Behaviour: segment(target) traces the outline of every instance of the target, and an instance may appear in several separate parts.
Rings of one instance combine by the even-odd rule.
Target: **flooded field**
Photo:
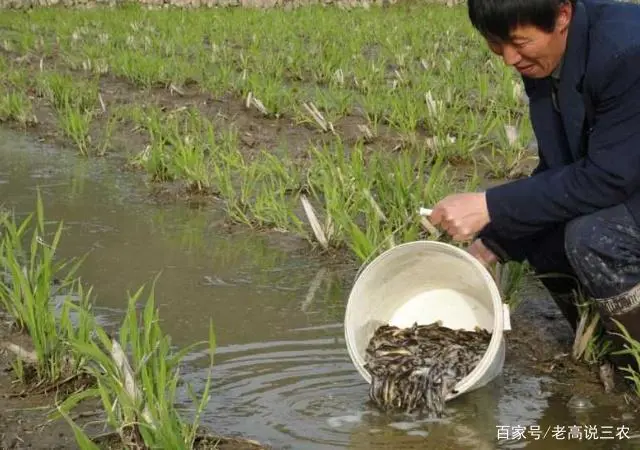
[[[160,326],[179,349],[208,339],[212,323],[216,341],[211,388],[206,399],[209,353],[203,348],[187,353],[176,392],[186,418],[195,415],[183,383],[194,385],[196,398],[206,396],[200,425],[227,438],[218,448],[229,450],[245,448],[305,449],[432,448],[436,449],[553,448],[631,449],[640,447],[640,406],[619,375],[615,392],[605,393],[595,365],[572,361],[572,333],[548,296],[531,280],[525,280],[514,304],[503,373],[489,385],[450,402],[442,420],[380,414],[368,401],[368,387],[351,362],[344,339],[343,318],[348,295],[359,265],[395,243],[439,237],[414,219],[413,212],[455,191],[469,190],[526,176],[538,163],[521,80],[484,46],[468,22],[464,8],[404,3],[392,7],[343,10],[321,7],[277,9],[150,10],[137,6],[75,10],[38,8],[0,14],[0,124],[0,202],[20,219],[35,211],[40,191],[48,227],[42,243],[51,243],[54,224],[65,221],[56,257],[86,257],[77,274],[94,289],[93,334],[111,332],[139,309],[144,324],[134,336],[146,339],[132,360],[144,380],[144,398],[179,444],[164,447],[198,448],[176,420],[163,392],[167,382],[160,337],[148,331],[155,322],[142,303],[128,310],[129,294],[154,281]],[[59,379],[48,377],[56,392],[23,392],[12,353],[0,352],[0,439],[0,448],[78,448],[70,424],[46,419],[55,406]],[[91,435],[105,433],[103,404],[93,401],[71,415],[73,422],[88,425]],[[1,317],[0,343],[26,340]],[[156,429],[146,440],[128,427],[121,437],[148,444],[162,434]],[[118,427],[145,416],[140,404],[132,416],[112,418]],[[302,205],[306,197],[320,223],[315,231]],[[124,373],[108,394],[122,395],[126,369]],[[49,319],[47,296],[38,314]],[[37,362],[43,366],[55,357],[41,355]]]
[[[47,220],[66,223],[59,254],[69,257],[89,253],[80,271],[85,283],[95,286],[98,307],[95,312],[105,324],[117,324],[126,306],[126,290],[134,290],[161,272],[157,285],[157,300],[164,329],[180,347],[207,338],[209,318],[213,319],[217,341],[214,383],[203,424],[221,434],[248,437],[275,449],[404,448],[482,449],[505,448],[601,448],[631,449],[640,446],[638,416],[620,395],[604,395],[594,373],[565,362],[545,375],[546,363],[568,348],[567,333],[548,300],[533,292],[513,319],[515,333],[526,342],[510,338],[504,373],[490,385],[450,403],[446,419],[431,421],[382,415],[367,403],[367,387],[348,357],[343,336],[342,317],[355,267],[326,263],[308,256],[305,242],[278,235],[228,231],[215,207],[191,208],[182,203],[166,205],[155,202],[137,176],[114,169],[107,160],[79,158],[19,133],[3,130],[0,136],[0,190],[4,205],[23,215],[33,211],[38,187],[42,191]],[[199,387],[205,380],[206,355],[189,354],[189,371],[182,376]],[[613,440],[596,440],[585,435],[588,425],[600,428],[600,437],[611,426]],[[582,410],[572,409],[569,402],[574,394],[587,399],[593,407]],[[569,425],[582,426],[583,440],[569,439]],[[538,426],[547,437],[535,441],[532,426]],[[629,427],[628,437],[615,435],[623,426]],[[518,427],[526,428],[526,439],[517,437]],[[565,427],[554,437],[552,429],[556,426]],[[535,350],[537,363],[530,359]]]

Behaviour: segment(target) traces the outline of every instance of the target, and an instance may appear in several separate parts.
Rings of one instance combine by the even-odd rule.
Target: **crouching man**
[[[503,184],[480,193],[465,193],[448,196],[435,206],[430,219],[458,240],[472,240],[468,250],[485,265],[498,261],[527,261],[538,274],[563,274],[569,277],[552,276],[540,278],[571,325],[576,329],[577,315],[574,292],[579,290],[598,307],[605,329],[617,333],[621,330],[611,319],[619,321],[636,340],[640,342],[640,5],[615,1],[575,0],[468,0],[468,16],[493,52],[520,73],[529,99],[530,117],[538,143],[539,163],[531,176]]]

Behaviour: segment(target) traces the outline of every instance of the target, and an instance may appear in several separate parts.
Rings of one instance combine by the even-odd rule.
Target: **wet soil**
[[[63,449],[76,447],[74,436],[65,421],[48,421],[48,415],[56,410],[56,402],[75,389],[73,385],[60,386],[48,389],[18,382],[12,368],[12,364],[16,359],[15,354],[5,348],[4,343],[14,343],[29,352],[29,338],[23,333],[16,331],[6,316],[2,315],[0,322],[0,356],[0,449],[34,448]]]

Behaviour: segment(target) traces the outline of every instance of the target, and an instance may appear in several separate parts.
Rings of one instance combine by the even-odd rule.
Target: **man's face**
[[[512,66],[524,76],[531,78],[543,78],[549,76],[559,63],[566,48],[566,39],[571,18],[571,4],[567,3],[561,6],[557,19],[555,29],[548,33],[530,25],[516,27],[511,33],[509,42],[497,42],[487,41],[491,51],[503,58],[505,64]]]

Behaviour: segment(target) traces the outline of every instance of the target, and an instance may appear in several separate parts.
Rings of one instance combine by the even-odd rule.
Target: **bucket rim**
[[[344,326],[345,339],[349,355],[357,370],[367,383],[371,384],[371,377],[364,367],[356,363],[357,352],[352,345],[353,340],[347,324],[349,317],[353,312],[350,307],[356,286],[372,269],[396,252],[405,248],[415,246],[436,248],[460,256],[472,265],[481,276],[491,296],[493,308],[493,329],[491,338],[486,351],[478,363],[470,373],[456,383],[452,392],[447,396],[447,400],[454,398],[469,390],[481,380],[484,374],[489,371],[504,344],[504,322],[502,297],[495,281],[487,269],[472,255],[465,250],[448,243],[426,239],[401,243],[383,252],[363,267],[358,273],[353,283],[348,299],[345,313]]]

